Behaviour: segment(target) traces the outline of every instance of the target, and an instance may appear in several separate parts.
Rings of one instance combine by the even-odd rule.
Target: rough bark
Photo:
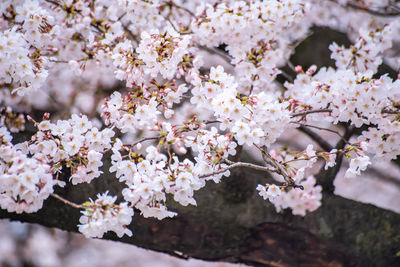
[[[174,218],[160,221],[153,219],[145,219],[137,212],[130,227],[135,235],[131,238],[125,236],[120,239],[112,233],[108,234],[103,238],[132,244],[153,250],[167,253],[184,258],[191,257],[212,261],[240,262],[260,266],[400,266],[400,257],[395,256],[400,250],[400,215],[368,204],[364,204],[334,195],[328,191],[324,195],[322,205],[318,210],[304,217],[294,216],[289,212],[277,213],[272,205],[258,196],[255,188],[258,183],[264,183],[270,179],[267,174],[246,170],[235,170],[231,176],[218,184],[211,182],[204,188],[196,193],[197,207],[181,207],[169,199],[168,206],[180,214]],[[80,212],[53,198],[49,198],[39,212],[31,214],[20,214],[10,213],[0,209],[0,218],[7,218],[76,232]],[[329,51],[327,47],[332,41],[346,42],[343,35],[326,29],[314,29],[315,34],[301,46],[291,62],[305,66],[312,64],[331,66],[332,62],[316,61],[321,58],[329,59]],[[94,198],[97,193],[109,190],[111,194],[118,194],[123,186],[114,176],[107,173],[92,183],[56,190],[59,194],[72,201],[79,203],[87,201],[89,197]]]
[[[269,179],[263,174],[246,170],[236,172],[219,184],[210,183],[196,194],[198,207],[181,207],[169,199],[170,208],[179,212],[177,217],[160,221],[156,219],[145,219],[136,212],[133,222],[130,226],[134,233],[133,238],[125,237],[119,239],[113,233],[107,234],[104,238],[132,244],[142,247],[182,257],[191,257],[214,261],[242,262],[257,266],[400,266],[400,258],[395,255],[400,249],[400,215],[368,204],[364,204],[329,194],[324,195],[323,204],[318,210],[304,217],[294,216],[289,212],[277,213],[271,205],[258,196],[255,190],[256,184]],[[76,232],[80,212],[55,199],[51,198],[46,200],[42,209],[34,214],[16,214],[0,210],[0,218],[8,218]],[[106,175],[91,184],[59,189],[58,193],[70,200],[79,203],[86,201],[89,197],[94,197],[96,193],[108,190],[115,194],[119,193],[122,186],[112,175]]]

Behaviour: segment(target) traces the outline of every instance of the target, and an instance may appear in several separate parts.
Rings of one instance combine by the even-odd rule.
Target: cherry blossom
[[[322,190],[315,171],[322,163],[325,170],[338,166],[343,157],[348,165],[345,176],[358,176],[375,162],[394,160],[400,153],[399,93],[400,81],[387,74],[380,75],[378,68],[384,62],[394,69],[400,69],[400,58],[396,53],[396,45],[400,40],[400,24],[398,19],[374,16],[373,12],[388,5],[389,1],[357,1],[358,8],[347,8],[350,1],[285,0],[253,1],[165,1],[161,0],[77,1],[42,1],[8,0],[0,3],[0,176],[0,207],[11,212],[35,212],[41,208],[44,200],[51,196],[82,211],[79,229],[86,237],[102,237],[106,231],[115,231],[118,236],[133,235],[129,228],[135,207],[142,216],[162,219],[177,216],[176,212],[169,210],[171,200],[184,206],[196,206],[196,192],[211,182],[219,183],[230,176],[232,169],[242,167],[272,173],[274,181],[256,186],[255,192],[273,204],[278,212],[288,208],[295,215],[303,216],[321,206]],[[313,25],[326,26],[347,33],[352,43],[348,46],[332,43],[329,48],[336,67],[292,66],[290,58],[298,44],[307,38]],[[56,185],[90,183],[104,173],[109,172],[124,185],[121,202],[106,193],[97,195],[97,199],[80,204],[71,203],[53,192]],[[278,145],[287,133],[296,129],[306,132],[314,140],[297,149]],[[13,144],[12,134],[31,125],[36,131],[22,142]],[[338,140],[322,140],[314,136],[324,131],[333,134]],[[286,65],[294,71],[293,79],[284,70]],[[258,160],[241,161],[245,153]],[[23,117],[33,110],[33,116]],[[110,157],[111,165],[104,164]]]
[[[105,232],[114,231],[120,238],[125,234],[132,237],[132,232],[125,226],[130,224],[132,217],[134,213],[132,208],[129,208],[126,202],[115,205],[116,197],[109,196],[107,191],[106,193],[97,195],[97,199],[95,201],[91,201],[84,204],[86,210],[82,211],[82,215],[79,220],[80,224],[78,226],[80,231],[87,237],[102,237]]]

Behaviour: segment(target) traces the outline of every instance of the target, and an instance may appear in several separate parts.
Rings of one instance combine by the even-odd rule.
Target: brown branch
[[[386,114],[390,114],[395,115],[400,114],[400,111],[398,110],[394,110],[384,109],[383,108],[382,113]]]
[[[51,0],[44,0],[49,3],[57,6],[61,7],[63,6],[59,3],[55,1]]]
[[[63,11],[67,11],[63,8],[65,7],[60,3],[52,0],[44,0],[47,2],[51,4],[61,8]],[[98,33],[104,33],[104,30],[101,28],[95,23],[91,22],[90,25],[98,31],[100,32]],[[76,12],[80,14],[80,11],[79,10],[75,10]]]
[[[323,150],[328,151],[332,150],[332,146],[319,135],[304,125],[300,125],[297,129],[302,132],[306,134],[308,136],[320,146]]]
[[[388,6],[387,9],[391,8],[393,9],[397,9],[396,11],[390,11],[384,12],[386,11],[381,11],[370,9],[366,7],[361,6],[356,4],[351,3],[347,3],[344,5],[340,4],[337,0],[328,0],[335,3],[339,5],[344,8],[348,7],[356,10],[368,13],[372,15],[387,17],[394,16],[399,16],[400,14],[399,10],[398,9],[394,6]]]
[[[78,209],[84,209],[86,208],[82,205],[77,204],[70,201],[64,198],[57,194],[53,193],[51,193],[51,196],[55,198],[72,207]]]
[[[271,165],[273,165],[276,169],[277,173],[281,175],[284,179],[287,184],[287,185],[291,186],[298,187],[293,179],[285,172],[280,163],[276,160],[268,153],[262,148],[256,145],[256,144],[252,144],[262,153],[263,157],[269,160]]]
[[[323,166],[317,175],[316,174],[317,182],[317,183],[321,185],[323,187],[323,191],[329,194],[333,194],[335,188],[333,184],[337,174],[340,170],[342,164],[343,158],[343,154],[341,153],[336,156],[335,166],[332,167],[325,170]],[[355,127],[351,126],[347,127],[344,135],[342,139],[338,141],[336,145],[335,144],[335,149],[339,150],[344,148],[353,134],[355,130]]]
[[[266,176],[272,180],[268,173],[261,173],[249,168],[244,168],[237,172],[232,172],[231,177],[224,179],[219,183],[207,183],[206,188],[196,192],[197,207],[183,207],[168,199],[168,207],[179,213],[176,217],[162,220],[143,218],[137,211],[128,229],[134,229],[134,236],[119,238],[113,233],[105,234],[104,239],[114,240],[177,256],[177,251],[186,257],[215,261],[239,262],[260,266],[271,263],[277,266],[325,266],[400,266],[400,258],[395,256],[399,249],[397,240],[400,240],[400,215],[371,205],[361,203],[330,194],[324,194],[320,208],[304,217],[294,216],[289,212],[277,213],[275,208],[257,194],[256,187],[265,181]],[[45,226],[78,232],[80,210],[65,204],[65,201],[52,197],[45,201],[42,209],[34,213],[15,214],[0,209],[0,217],[27,222],[38,223]],[[83,203],[100,192],[109,191],[111,195],[118,195],[125,186],[108,171],[111,165],[110,152],[103,156],[104,165],[102,177],[94,180],[89,184],[85,183],[73,186],[69,183],[63,188],[57,187],[55,194],[72,203]],[[240,186],[236,191],[226,185],[235,179],[240,182]],[[15,138],[19,140],[26,138],[20,132]],[[63,177],[69,175],[64,168]]]
[[[323,109],[318,109],[303,111],[299,112],[295,112],[290,115],[291,117],[292,118],[300,116],[304,116],[315,113],[330,113],[334,110],[327,108]],[[400,114],[400,112],[399,110],[395,110],[383,109],[381,112],[381,113],[386,114]]]
[[[301,122],[290,122],[292,123],[307,127],[316,129],[329,132],[333,133],[340,137],[342,140],[348,144],[348,140],[347,140],[337,131],[327,128],[325,128],[313,125],[300,123]]]
[[[232,59],[229,54],[225,53],[221,51],[217,48],[208,48],[210,47],[200,45],[199,48],[208,52],[213,55],[215,54],[219,56],[225,61],[229,64],[231,64],[231,61]]]
[[[291,118],[299,116],[304,116],[309,114],[318,113],[331,113],[332,111],[332,109],[331,109],[325,108],[327,109],[321,109],[311,110],[299,112],[292,113],[290,116],[291,116]]]
[[[281,73],[280,73],[285,79],[286,77],[286,80],[292,83],[293,83],[294,80],[292,76],[286,72],[281,68],[282,69],[279,69]]]
[[[136,146],[136,145],[146,141],[152,140],[156,140],[161,138],[161,136],[157,136],[153,137],[146,137],[141,139],[137,141],[132,144],[126,144],[126,146]]]
[[[364,204],[333,195],[325,195],[320,208],[304,217],[294,216],[289,212],[277,213],[274,207],[260,197],[254,188],[265,179],[263,175],[247,169],[237,177],[231,177],[218,184],[208,183],[205,190],[196,191],[197,207],[182,207],[171,202],[169,206],[178,212],[178,216],[160,221],[156,219],[143,218],[137,211],[129,228],[134,230],[134,236],[119,238],[113,233],[106,234],[103,239],[114,240],[173,255],[179,255],[211,261],[223,261],[262,266],[366,266],[399,266],[400,259],[394,255],[399,251],[398,240],[400,240],[400,215],[368,204]],[[58,200],[49,197],[38,212],[18,214],[0,210],[0,217],[27,222],[37,223],[47,226],[76,232],[79,221],[80,211],[69,206]],[[110,189],[110,194],[117,195],[124,186],[112,175],[105,172],[101,179],[96,179],[90,184],[83,184],[73,187],[68,185],[64,188],[57,188],[58,194],[79,204],[99,193]],[[238,179],[246,184],[239,189],[243,196],[240,201],[234,202],[229,197],[233,190],[225,185],[231,179]]]
[[[179,30],[178,30],[174,24],[170,19],[169,17],[164,18],[167,20],[175,31],[181,35],[193,34],[192,33],[194,32],[190,31],[183,32]]]
[[[228,170],[241,167],[248,168],[260,171],[267,172],[272,172],[279,173],[277,170],[269,167],[266,167],[250,163],[244,162],[233,162],[227,159],[223,160],[228,163],[230,165],[220,170],[216,171],[206,174],[200,175],[199,178],[204,178],[215,175],[223,173],[227,171]]]
[[[193,17],[196,17],[196,15],[190,10],[182,6],[179,6],[172,1],[168,2],[167,4],[178,9],[182,9],[183,10],[189,14]]]
[[[135,41],[138,45],[139,41],[136,35],[133,34],[132,31],[129,30],[128,26],[122,24],[122,26],[125,32],[130,38],[130,39]]]

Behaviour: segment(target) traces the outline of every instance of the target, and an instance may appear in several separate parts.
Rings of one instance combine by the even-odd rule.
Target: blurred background
[[[76,267],[108,267],[113,266],[164,267],[228,267],[233,266],[237,267],[244,266],[243,264],[215,263],[192,259],[187,260],[174,257],[167,254],[150,251],[135,246],[117,242],[104,240],[87,239],[81,234],[67,232],[56,229],[49,229],[38,225],[16,222],[11,222],[7,220],[0,220],[0,266],[5,267],[57,267],[61,266]]]

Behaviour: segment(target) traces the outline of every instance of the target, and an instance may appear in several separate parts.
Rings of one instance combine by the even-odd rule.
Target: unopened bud
[[[299,66],[295,66],[295,71],[298,73],[304,73],[303,68],[302,70],[302,66],[298,65]]]

